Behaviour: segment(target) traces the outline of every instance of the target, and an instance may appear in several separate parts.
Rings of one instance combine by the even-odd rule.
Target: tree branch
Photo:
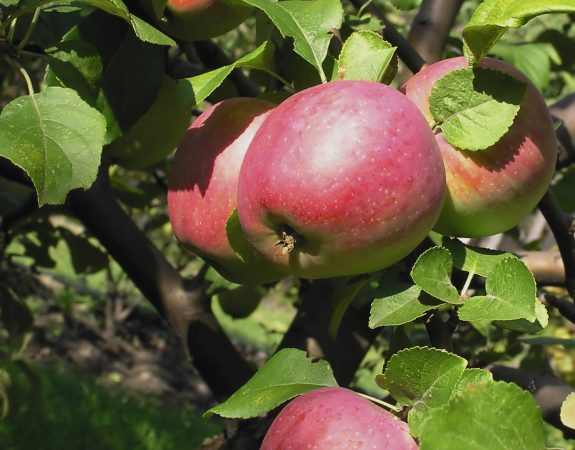
[[[565,273],[565,286],[572,299],[575,299],[575,243],[573,225],[572,221],[567,219],[557,203],[551,191],[549,189],[539,203],[539,208],[546,220],[556,240],[563,261]]]
[[[393,45],[397,47],[397,52],[399,57],[410,70],[414,73],[418,72],[426,62],[406,39],[398,32],[381,11],[373,3],[368,4],[365,9],[383,22],[385,26],[383,33],[384,38]],[[364,6],[369,0],[351,0],[351,3],[358,9]]]
[[[417,52],[429,63],[438,62],[443,56],[449,34],[462,4],[464,0],[423,0],[419,10],[413,21],[408,37],[408,40]]]
[[[254,371],[244,360],[222,329],[213,314],[205,294],[205,284],[194,285],[185,282],[176,270],[156,248],[119,205],[108,183],[107,169],[102,166],[97,180],[89,190],[75,190],[69,194],[67,204],[69,208],[99,240],[145,296],[174,330],[185,346],[194,364],[218,400],[223,400],[229,396],[250,378]]]
[[[552,116],[561,120],[561,125],[557,131],[557,135],[560,146],[560,152],[558,162],[558,168],[565,167],[575,162],[575,92],[556,102],[550,109]]]

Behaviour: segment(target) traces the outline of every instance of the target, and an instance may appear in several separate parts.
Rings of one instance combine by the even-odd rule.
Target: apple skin
[[[111,156],[114,162],[128,169],[142,169],[150,166],[164,159],[175,149],[185,133],[190,123],[193,100],[188,84],[183,82],[179,83],[166,75],[162,80],[156,99],[145,114],[128,130],[121,136],[105,147],[107,154]]]
[[[227,219],[236,207],[237,182],[241,164],[246,151],[256,131],[274,105],[262,100],[246,98],[234,98],[217,103],[202,113],[189,127],[175,154],[168,184],[168,210],[173,232],[181,244],[210,262],[219,273],[230,281],[245,284],[259,284],[277,280],[282,277],[266,260],[258,259],[245,263],[236,255],[227,238],[226,229]]]
[[[480,63],[482,68],[498,70],[528,84],[518,113],[510,129],[498,142],[488,149],[473,152],[456,149],[447,142],[441,133],[436,135],[445,165],[448,191],[442,213],[435,227],[436,231],[443,234],[462,237],[483,237],[506,231],[513,227],[534,208],[549,186],[555,166],[557,155],[557,144],[552,120],[543,97],[527,77],[514,67],[502,61],[486,58]],[[465,57],[459,57],[441,61],[426,67],[410,79],[403,88],[407,96],[418,106],[430,123],[434,120],[429,107],[429,98],[434,82],[451,71],[467,67]]]
[[[408,425],[397,418],[392,414],[362,397],[349,389],[337,387],[327,387],[318,389],[302,395],[291,401],[280,413],[273,422],[265,436],[260,450],[290,450],[311,448],[319,450],[377,449],[382,450],[415,450],[419,447],[410,434]]]
[[[306,89],[290,97],[271,112],[255,135],[242,164],[238,186],[238,214],[242,228],[248,240],[259,252],[286,272],[305,278],[319,278],[351,275],[375,271],[392,265],[410,253],[425,237],[435,223],[444,200],[445,178],[443,163],[431,129],[417,108],[400,92],[386,85],[365,81],[335,81]],[[296,239],[294,247],[278,245],[284,234]]]
[[[140,0],[140,3],[148,15],[153,18],[157,26],[168,35],[188,42],[208,39],[226,33],[239,25],[248,18],[253,11],[252,7],[239,0],[168,0],[162,12],[158,9],[158,0]]]

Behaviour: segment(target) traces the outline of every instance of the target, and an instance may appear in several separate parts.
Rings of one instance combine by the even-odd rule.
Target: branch
[[[556,240],[563,261],[565,273],[565,286],[572,299],[575,299],[575,243],[573,226],[572,221],[568,220],[557,203],[551,191],[549,189],[539,203],[539,208],[546,220]]]
[[[414,73],[418,72],[426,62],[413,47],[395,28],[388,20],[382,12],[372,3],[368,4],[365,9],[384,23],[385,27],[383,34],[384,38],[393,45],[397,47],[397,52],[399,57],[410,70]],[[351,0],[351,3],[358,9],[365,5],[370,0]]]
[[[443,56],[449,34],[462,4],[464,0],[423,0],[420,8],[414,19],[408,36],[408,40],[417,52],[429,63],[438,62]]]
[[[533,274],[536,280],[538,286],[565,286],[565,271],[561,254],[557,251],[520,251],[515,253],[526,265]]]
[[[559,298],[553,295],[547,293],[543,296],[546,303],[555,308],[559,311],[562,316],[571,322],[575,324],[575,305],[567,300],[565,299]]]
[[[219,400],[225,399],[247,381],[253,373],[253,369],[247,364],[221,328],[211,310],[209,302],[205,295],[203,283],[186,283],[175,269],[149,240],[119,205],[108,183],[107,169],[103,165],[97,180],[89,190],[75,190],[69,194],[67,204],[69,208],[99,240],[149,301],[174,330],[185,346],[195,366],[207,383],[215,397]]]
[[[538,405],[544,420],[562,431],[565,437],[569,439],[575,438],[575,430],[566,427],[560,420],[560,409],[563,402],[566,397],[575,390],[558,378],[550,374],[539,374],[524,370],[496,365],[489,369],[493,374],[495,379],[514,383],[531,392],[535,400]]]

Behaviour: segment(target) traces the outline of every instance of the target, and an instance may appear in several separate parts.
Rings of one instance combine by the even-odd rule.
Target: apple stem
[[[471,281],[475,274],[475,271],[470,271],[468,274],[467,278],[463,287],[460,294],[460,298],[464,298],[466,295],[467,291],[469,288]]]
[[[371,401],[384,407],[385,408],[395,412],[399,412],[403,409],[401,408],[379,399],[368,395],[363,393],[358,392],[356,393],[370,401]]]
[[[282,247],[281,252],[282,250],[282,254],[285,254],[290,252],[294,250],[295,246],[296,240],[293,236],[289,235],[284,231],[283,230],[281,239],[276,242],[275,246],[281,245]]]

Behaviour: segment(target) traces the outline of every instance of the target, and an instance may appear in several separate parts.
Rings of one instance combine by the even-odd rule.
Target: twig
[[[559,298],[553,295],[546,293],[544,296],[545,301],[551,306],[557,309],[563,317],[570,321],[570,322],[575,323],[575,305],[565,299]]]
[[[556,133],[560,146],[560,152],[557,167],[560,168],[565,167],[575,162],[575,92],[563,98],[554,104],[550,109],[552,116],[557,119],[560,119],[561,123]]]
[[[575,245],[574,232],[571,228],[572,225],[560,208],[551,191],[549,189],[539,203],[539,208],[546,220],[555,238],[563,261],[565,273],[565,286],[572,299],[575,299]]]
[[[378,8],[372,3],[366,5],[370,0],[351,0],[351,1],[357,9],[363,8],[379,19],[384,23],[385,27],[383,34],[384,38],[393,45],[397,47],[397,52],[399,57],[410,70],[414,73],[418,72],[426,63],[426,62],[413,47],[395,28]]]

